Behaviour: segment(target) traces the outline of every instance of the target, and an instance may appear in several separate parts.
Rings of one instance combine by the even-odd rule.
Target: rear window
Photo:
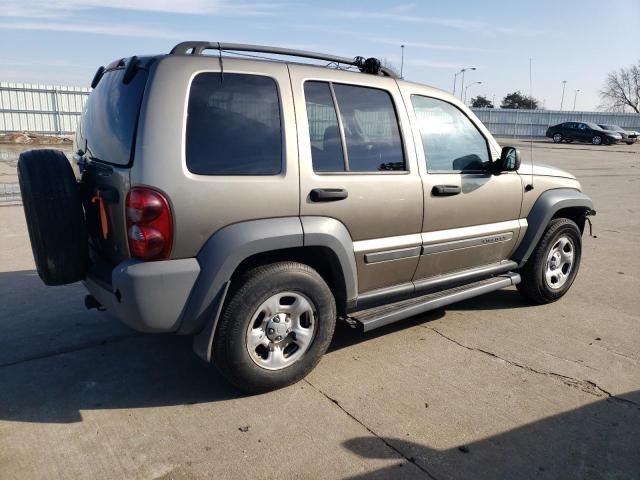
[[[277,85],[273,78],[256,75],[224,73],[199,73],[192,82],[189,98],[186,137],[186,160],[188,169],[193,173],[205,175],[275,175],[281,172],[283,155],[280,104]]]
[[[127,85],[122,82],[124,70],[120,69],[106,72],[96,87],[91,93],[88,99],[80,127],[79,135],[80,139],[79,147],[83,148],[86,140],[86,153],[89,158],[118,165],[129,165],[132,156],[139,113],[147,80],[148,74],[146,70],[139,69],[131,81]]]

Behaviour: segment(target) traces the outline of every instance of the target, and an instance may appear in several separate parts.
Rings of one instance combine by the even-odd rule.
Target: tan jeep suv
[[[18,164],[21,192],[39,276],[49,285],[83,281],[89,292],[85,305],[106,310],[135,329],[147,332],[173,332],[194,337],[195,352],[207,361],[213,361],[232,383],[249,392],[265,391],[297,382],[315,367],[330,344],[337,319],[345,319],[367,331],[445,305],[513,285],[531,302],[548,303],[563,297],[575,279],[581,259],[581,237],[587,216],[594,213],[592,204],[573,175],[551,167],[521,165],[518,151],[510,146],[502,149],[471,111],[445,91],[399,79],[374,58],[350,58],[254,45],[188,42],[177,45],[169,54],[121,59],[97,70],[75,140],[75,170],[59,150],[35,150],[22,154]],[[323,61],[326,66],[254,58],[263,53]]]

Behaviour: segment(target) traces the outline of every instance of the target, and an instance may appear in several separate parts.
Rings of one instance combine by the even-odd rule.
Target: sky
[[[572,109],[576,97],[576,110],[595,110],[601,102],[598,93],[609,71],[632,65],[640,59],[640,0],[617,0],[613,2],[598,0],[472,1],[468,0],[407,2],[372,0],[366,1],[213,0],[0,0],[0,81],[88,86],[97,67],[126,56],[167,52],[183,39],[263,44],[311,50],[351,57],[358,55],[383,58],[399,70],[401,62],[401,45],[405,45],[403,74],[406,79],[452,91],[455,72],[471,66],[477,70],[465,72],[465,84],[483,82],[469,86],[467,96],[485,95],[499,104],[505,94],[517,90],[529,95],[529,63],[532,59],[532,94],[546,109],[559,109],[565,79],[564,110]]]

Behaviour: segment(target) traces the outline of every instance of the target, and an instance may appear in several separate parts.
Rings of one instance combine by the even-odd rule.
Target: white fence
[[[640,114],[630,113],[590,112],[557,111],[553,110],[529,110],[507,109],[473,108],[474,112],[490,131],[493,135],[503,137],[544,137],[548,127],[557,124],[568,121],[588,122],[598,124],[611,124],[620,126],[624,128],[640,131]]]
[[[23,132],[30,132],[48,135],[71,135],[75,132],[77,121],[82,112],[90,90],[89,88],[29,84],[0,82],[0,133]]]
[[[21,132],[31,132],[49,135],[72,135],[75,131],[78,119],[82,112],[90,91],[88,88],[0,82],[0,133]],[[472,110],[494,135],[519,137],[544,136],[548,127],[566,121],[582,121],[600,124],[615,124],[629,129],[640,130],[640,114],[597,112],[579,112],[544,110],[518,110],[478,108]]]

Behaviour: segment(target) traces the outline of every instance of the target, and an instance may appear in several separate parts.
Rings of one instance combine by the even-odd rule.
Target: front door
[[[490,143],[489,136],[478,120],[468,111],[432,90],[420,91],[418,86],[412,91],[403,92],[415,121],[420,164],[424,189],[423,250],[415,276],[416,281],[439,275],[500,262],[509,258],[525,221],[519,219],[524,186],[518,173],[511,172],[494,175],[487,171],[486,164],[498,155],[498,146]]]
[[[422,189],[411,132],[402,130],[400,126],[409,124],[397,84],[389,78],[330,69],[292,65],[290,71],[297,119],[300,166],[300,216],[322,216],[337,219],[345,225],[352,238],[358,271],[358,292],[362,293],[399,284],[410,284],[420,254],[423,200]]]

